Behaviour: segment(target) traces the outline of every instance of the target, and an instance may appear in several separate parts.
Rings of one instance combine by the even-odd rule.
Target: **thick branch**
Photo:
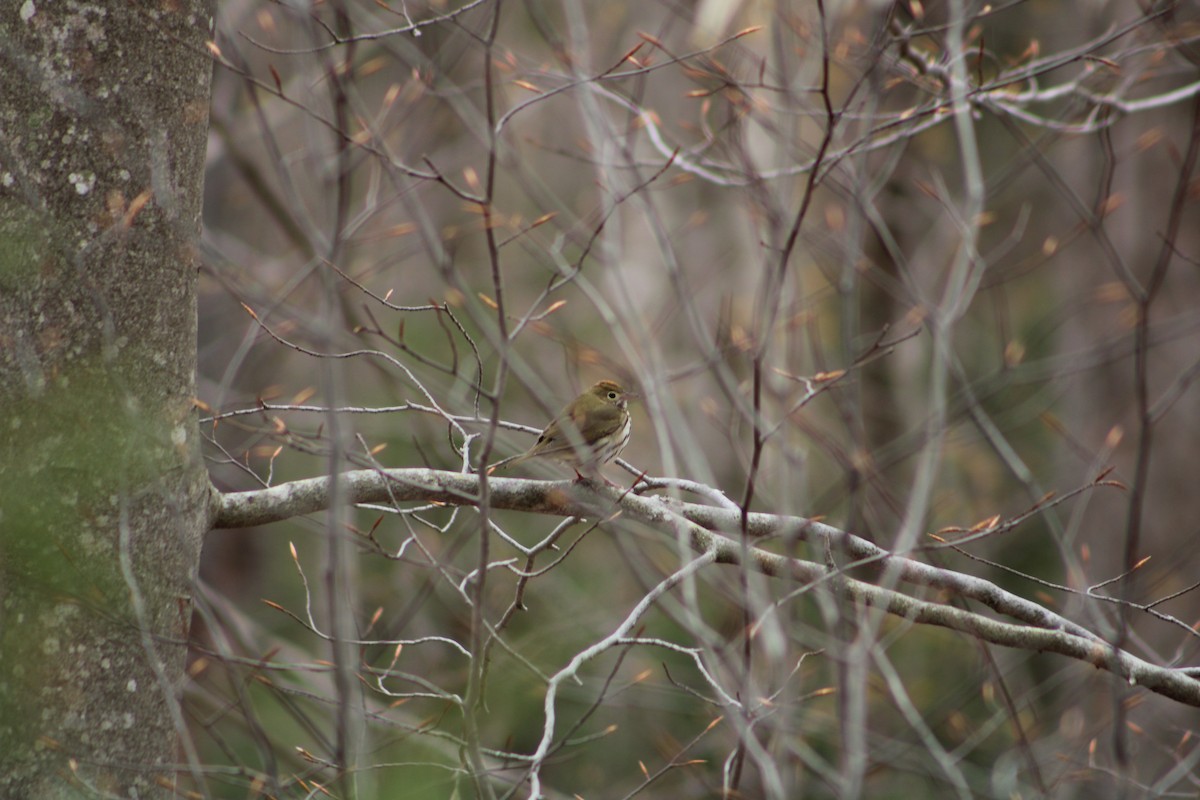
[[[875,606],[916,623],[936,625],[973,635],[995,644],[1022,649],[1054,652],[1084,661],[1179,702],[1200,707],[1200,682],[1179,671],[1156,666],[1116,649],[1086,629],[1037,604],[1003,590],[987,581],[891,554],[847,532],[811,520],[758,513],[749,515],[750,533],[756,537],[785,535],[808,541],[828,539],[845,553],[893,567],[905,582],[950,590],[1027,624],[1005,622],[946,605],[929,602],[830,572],[821,564],[768,552],[759,548],[743,548],[737,540],[721,533],[740,529],[739,512],[639,496],[596,484],[492,477],[489,482],[491,508],[565,516],[630,518],[687,541],[696,552],[714,552],[717,563],[740,564],[745,553],[757,571],[843,592],[854,601]],[[477,502],[478,479],[475,475],[426,469],[395,469],[384,471],[359,470],[341,474],[341,496],[354,503],[417,501],[471,506]],[[325,509],[329,503],[330,478],[322,477],[282,484],[268,489],[217,495],[215,528],[232,528],[262,525]]]

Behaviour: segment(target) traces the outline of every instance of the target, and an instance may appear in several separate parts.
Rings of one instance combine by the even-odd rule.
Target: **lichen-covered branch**
[[[634,520],[673,537],[683,537],[696,552],[712,552],[718,564],[747,564],[763,574],[793,580],[817,590],[838,592],[855,602],[872,606],[915,623],[939,626],[966,633],[1000,646],[1056,653],[1090,663],[1127,681],[1188,705],[1200,707],[1200,682],[1179,670],[1157,666],[1116,648],[1085,628],[1041,606],[979,578],[894,555],[850,533],[819,522],[800,518],[759,513],[749,514],[752,537],[781,536],[812,542],[830,541],[835,549],[858,559],[892,567],[903,583],[947,590],[980,603],[1019,622],[1004,621],[850,578],[819,563],[774,553],[760,547],[746,546],[727,533],[739,529],[739,512],[636,495],[612,487],[595,484],[492,477],[488,483],[491,508],[564,516]],[[355,470],[339,475],[341,496],[354,503],[431,502],[469,506],[478,502],[478,479],[475,475],[428,469]],[[260,526],[328,508],[331,482],[328,476],[292,482],[260,490],[213,495],[215,528]]]

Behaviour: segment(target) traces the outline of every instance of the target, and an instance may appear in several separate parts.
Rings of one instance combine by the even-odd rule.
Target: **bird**
[[[491,467],[510,467],[533,458],[548,458],[566,463],[575,470],[577,478],[582,480],[585,473],[598,473],[599,467],[617,457],[630,440],[631,416],[628,407],[628,399],[637,396],[612,380],[601,380],[574,399],[547,425],[531,448],[525,452]]]

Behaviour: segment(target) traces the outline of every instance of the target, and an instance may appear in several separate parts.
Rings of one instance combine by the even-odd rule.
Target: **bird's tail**
[[[518,454],[500,460],[487,467],[486,472],[489,475],[498,470],[502,470],[524,461],[528,458],[528,454]]]

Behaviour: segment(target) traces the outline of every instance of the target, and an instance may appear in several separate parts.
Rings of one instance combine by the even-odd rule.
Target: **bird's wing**
[[[587,412],[578,408],[571,411],[566,410],[550,423],[540,436],[534,448],[539,456],[552,456],[574,452],[577,447],[584,444],[582,431],[586,420]],[[614,419],[612,425],[616,425],[615,419],[619,414],[619,409],[606,407],[601,409],[593,409],[592,413],[607,422],[611,415]]]
[[[613,405],[606,404],[591,410],[592,420],[597,424],[597,428],[605,433],[610,433],[618,428],[623,418],[623,409]],[[585,423],[585,413],[581,410],[575,413],[573,421],[576,430],[582,431]]]
[[[569,452],[573,450],[572,440],[577,437],[577,426],[565,416],[552,421],[539,437],[533,449],[540,456],[553,456],[557,454]],[[564,422],[572,428],[569,432],[562,429]]]

